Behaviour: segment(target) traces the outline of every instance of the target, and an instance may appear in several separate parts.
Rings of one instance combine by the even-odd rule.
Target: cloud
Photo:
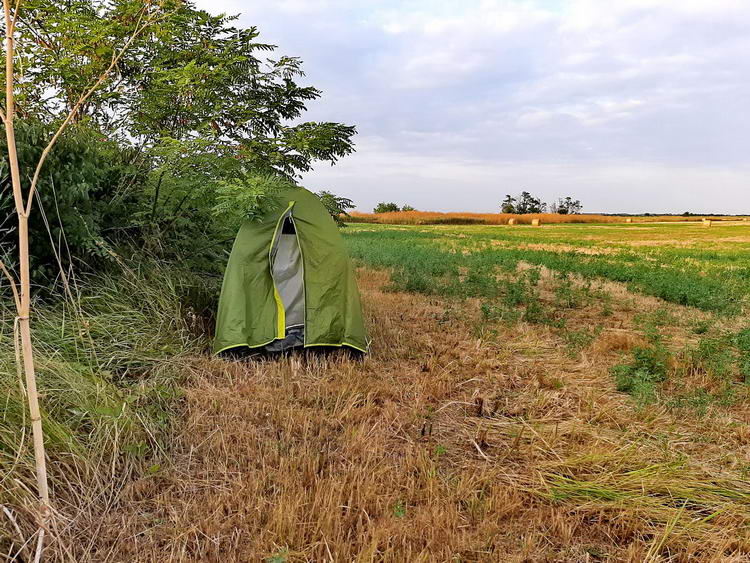
[[[304,182],[346,194],[366,208],[390,195],[413,194],[411,204],[422,208],[492,210],[505,193],[532,188],[548,198],[570,194],[582,199],[589,211],[692,210],[750,211],[750,193],[744,182],[749,145],[750,114],[745,106],[750,96],[750,33],[750,12],[741,0],[537,0],[468,0],[462,3],[445,0],[292,0],[249,4],[236,0],[201,0],[197,3],[212,11],[243,12],[241,23],[259,26],[263,39],[278,44],[282,53],[302,56],[310,83],[324,89],[324,98],[310,106],[308,118],[353,123],[359,129],[358,153],[333,168],[323,166],[306,177]]]

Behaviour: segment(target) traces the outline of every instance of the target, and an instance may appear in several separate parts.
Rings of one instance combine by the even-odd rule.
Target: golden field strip
[[[415,225],[446,224],[467,224],[506,225],[511,220],[518,224],[531,224],[533,220],[538,220],[543,224],[552,224],[569,223],[578,224],[672,222],[693,222],[706,220],[730,222],[750,220],[749,216],[717,216],[705,215],[701,216],[661,215],[635,216],[621,216],[594,214],[562,214],[552,213],[530,214],[486,213],[454,212],[406,211],[379,213],[369,213],[354,211],[346,220],[355,223],[369,223]]]

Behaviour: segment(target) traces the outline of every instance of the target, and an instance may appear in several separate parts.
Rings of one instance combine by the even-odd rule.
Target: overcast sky
[[[357,126],[357,152],[333,167],[321,163],[301,183],[314,190],[325,188],[353,199],[360,210],[369,210],[379,201],[393,201],[425,210],[456,211],[495,211],[504,195],[526,189],[548,201],[568,194],[581,199],[587,212],[703,211],[750,213],[750,7],[747,0],[217,0],[198,0],[197,5],[214,13],[241,13],[241,25],[257,25],[262,40],[279,45],[278,52],[303,58],[308,83],[324,90],[322,99],[310,105],[306,120],[338,121]]]

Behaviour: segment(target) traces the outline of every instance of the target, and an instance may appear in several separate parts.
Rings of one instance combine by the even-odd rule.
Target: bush
[[[381,202],[376,205],[373,211],[375,213],[382,213],[397,212],[401,211],[398,205],[392,202],[384,203],[386,202]]]
[[[100,132],[82,123],[67,130],[47,158],[39,178],[37,196],[29,223],[32,275],[55,278],[60,270],[59,259],[65,269],[74,258],[79,265],[113,260],[111,236],[125,232],[132,221],[133,210],[141,194],[134,187],[144,180],[144,171],[139,165],[140,154],[132,149],[120,147],[117,143],[104,137]],[[20,121],[16,126],[16,138],[22,177],[31,176],[42,151],[52,134],[50,127],[40,122]],[[0,214],[3,218],[13,216],[15,208],[10,181],[6,180],[0,188]],[[0,177],[8,178],[7,142],[3,134],[0,138]],[[15,228],[0,229],[0,247],[15,248],[16,242]]]

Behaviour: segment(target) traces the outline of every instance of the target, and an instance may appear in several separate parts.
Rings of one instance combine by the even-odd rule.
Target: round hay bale
[[[703,226],[706,227],[711,227],[712,223],[713,222],[709,219],[703,219],[702,222]]]
[[[541,225],[541,220],[537,218],[533,219],[531,225],[537,227]]]
[[[515,218],[510,218],[507,224],[510,225],[515,225],[517,221]]]
[[[625,220],[626,223],[632,223],[633,221],[633,219],[631,217],[627,217]]]

